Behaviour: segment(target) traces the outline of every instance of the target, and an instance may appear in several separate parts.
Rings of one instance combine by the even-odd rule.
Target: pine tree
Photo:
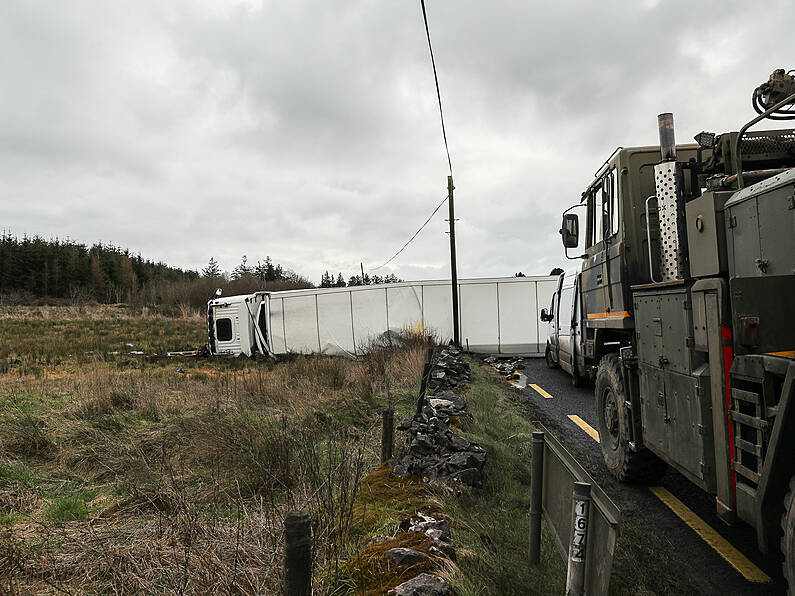
[[[218,264],[213,257],[210,257],[208,264],[202,271],[202,276],[206,278],[217,278],[221,276],[221,270]]]
[[[106,278],[103,272],[96,252],[92,249],[90,261],[91,289],[95,300],[102,300],[105,298]]]
[[[232,272],[232,279],[236,280],[247,276],[251,274],[251,268],[247,266],[247,256],[243,254],[241,262]]]
[[[343,277],[341,272],[339,272],[335,283],[335,287],[345,287],[346,283]]]
[[[276,273],[275,269],[271,260],[270,256],[266,256],[265,263],[265,281],[271,282],[277,280]]]

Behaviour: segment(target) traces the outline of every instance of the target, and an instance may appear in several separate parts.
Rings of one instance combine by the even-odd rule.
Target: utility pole
[[[365,280],[364,273],[363,264],[364,263],[360,262],[361,276],[361,284],[364,285],[365,285]]]
[[[453,339],[454,343],[457,347],[461,347],[459,321],[459,309],[456,256],[455,233],[454,195],[453,194],[454,188],[452,174],[448,178],[448,195],[449,217],[449,226],[451,265],[452,306],[453,324]]]

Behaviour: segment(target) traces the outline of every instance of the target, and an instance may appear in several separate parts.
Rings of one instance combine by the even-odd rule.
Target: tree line
[[[384,276],[364,274],[365,275],[354,275],[349,277],[347,284],[340,271],[336,277],[327,270],[322,275],[319,287],[323,288],[370,285],[379,284],[399,283],[404,281],[393,274]]]
[[[152,282],[189,282],[199,278],[198,272],[171,267],[161,262],[152,261],[110,244],[95,244],[90,246],[70,240],[53,239],[47,240],[38,236],[18,238],[4,231],[0,237],[0,294],[7,295],[14,294],[65,299],[80,301],[91,299],[101,302],[121,302],[136,294]]]
[[[91,246],[68,239],[47,239],[37,236],[20,238],[4,231],[0,236],[0,302],[7,304],[51,303],[56,304],[81,304],[93,301],[103,303],[127,303],[132,306],[203,307],[218,286],[225,295],[247,293],[262,290],[279,290],[314,287],[308,279],[272,261],[269,257],[253,266],[247,266],[247,258],[229,274],[224,273],[213,258],[203,271],[185,270],[147,259],[111,244],[96,243]]]
[[[39,236],[21,238],[4,231],[0,236],[0,302],[7,304],[45,302],[60,304],[80,304],[92,301],[103,303],[127,303],[133,306],[189,306],[201,309],[217,288],[221,288],[223,295],[233,295],[265,290],[275,291],[316,287],[308,278],[273,261],[269,255],[252,263],[244,254],[240,263],[229,273],[223,271],[213,256],[201,271],[185,270],[157,261],[153,261],[111,244],[96,243],[91,246],[68,239],[45,239]],[[400,282],[395,275],[352,275],[346,282],[341,272],[335,276],[326,271],[321,276],[320,287],[341,287]]]

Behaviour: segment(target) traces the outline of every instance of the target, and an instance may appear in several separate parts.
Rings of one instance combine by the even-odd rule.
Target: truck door
[[[586,257],[583,263],[581,292],[587,313],[604,313],[607,305],[607,297],[606,288],[608,284],[604,236],[605,226],[605,191],[603,187],[604,180],[600,179],[597,183],[593,184],[587,192],[587,201],[588,205],[586,235]]]

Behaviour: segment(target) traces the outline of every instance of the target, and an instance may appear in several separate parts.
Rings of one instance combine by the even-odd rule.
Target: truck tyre
[[[783,566],[783,574],[788,584],[788,589],[787,594],[791,596],[795,595],[795,476],[790,481],[789,486],[789,490],[784,499],[784,512],[782,516],[781,523],[783,531],[783,535],[781,539],[781,550],[784,557]]]
[[[545,358],[547,366],[551,369],[555,369],[559,367],[558,363],[554,359],[550,345],[547,345],[545,354]]]
[[[598,369],[595,386],[596,406],[599,423],[600,444],[606,465],[611,473],[622,482],[648,483],[658,480],[666,470],[667,464],[646,448],[634,452],[629,445],[629,413],[625,405],[626,393],[618,355],[610,353],[601,359]]]

